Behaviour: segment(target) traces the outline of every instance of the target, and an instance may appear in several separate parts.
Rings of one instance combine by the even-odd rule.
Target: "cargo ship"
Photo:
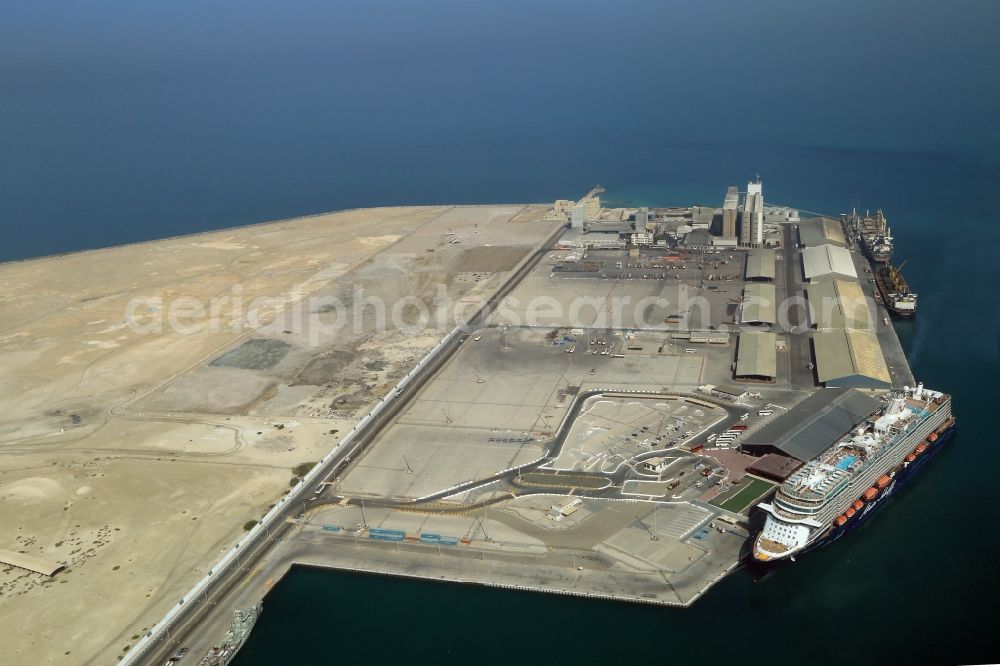
[[[890,228],[882,211],[878,209],[874,216],[866,211],[864,216],[859,215],[856,210],[852,210],[846,221],[846,225],[856,236],[863,250],[870,260],[878,264],[889,263],[892,258],[894,246]]]
[[[885,307],[893,314],[902,317],[911,317],[915,314],[917,306],[917,294],[911,292],[908,285],[902,275],[901,270],[906,260],[898,268],[889,263],[881,265],[873,264],[874,278]]]
[[[941,450],[954,431],[955,424],[949,395],[919,386],[891,392],[879,409],[829,448],[795,472],[778,489],[773,498],[757,505],[766,515],[764,525],[753,541],[752,558],[757,564],[771,565],[785,561],[794,561],[795,557],[834,541],[863,523],[884,500],[914,475]]]
[[[212,647],[203,659],[199,662],[199,666],[226,666],[231,662],[248,637],[262,611],[262,601],[247,609],[235,609],[232,623],[222,642]]]

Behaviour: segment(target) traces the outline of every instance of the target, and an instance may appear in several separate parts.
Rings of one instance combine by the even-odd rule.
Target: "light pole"
[[[481,521],[481,525],[486,541],[491,543],[493,540],[489,535],[486,526],[487,521],[488,523],[488,515],[489,509],[485,507],[484,517]]]

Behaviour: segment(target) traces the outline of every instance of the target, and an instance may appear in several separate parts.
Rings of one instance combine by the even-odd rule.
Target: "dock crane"
[[[905,281],[902,277],[901,272],[903,266],[907,263],[908,259],[906,259],[897,267],[891,264],[887,265],[886,273],[888,278],[891,283],[893,290],[899,293],[904,293],[908,292],[908,287]]]

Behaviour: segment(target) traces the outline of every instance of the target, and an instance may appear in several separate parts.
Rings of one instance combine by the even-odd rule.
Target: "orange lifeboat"
[[[916,448],[916,453],[919,454],[926,450],[927,446],[925,443],[920,443]]]
[[[877,488],[882,489],[889,485],[891,478],[886,475],[882,475],[878,480],[876,484]]]
[[[878,493],[878,489],[874,487],[867,489],[863,495],[864,500],[869,501],[875,498]]]
[[[914,461],[916,456],[912,453],[910,453],[905,457],[905,461],[908,462],[912,462]]]
[[[845,524],[846,523],[848,518],[844,515],[841,515],[836,518],[835,523],[837,526],[841,526]]]
[[[928,440],[931,442],[935,442],[938,438],[938,434],[935,432],[933,432],[929,435]]]
[[[853,504],[853,508],[856,510],[860,510],[863,508],[864,504],[860,499],[856,500]]]
[[[856,512],[854,508],[853,507],[849,507],[846,511],[844,515],[848,518],[852,517]]]

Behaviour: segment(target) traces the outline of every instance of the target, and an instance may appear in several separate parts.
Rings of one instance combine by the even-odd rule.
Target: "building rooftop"
[[[774,279],[776,275],[775,260],[775,251],[772,249],[757,249],[748,251],[746,269],[746,279]]]
[[[847,328],[871,330],[874,324],[872,313],[860,284],[855,281],[832,279],[805,285],[810,311],[810,320],[819,329],[830,329]]]
[[[684,238],[684,245],[691,247],[706,247],[712,245],[712,237],[708,229],[700,229],[694,229],[686,234]]]
[[[740,333],[736,369],[735,373],[737,377],[762,377],[773,378],[777,376],[776,367],[776,334],[769,332],[748,332]]]
[[[798,226],[800,243],[807,247],[811,247],[826,244],[834,244],[842,247],[846,245],[846,241],[841,223],[831,218],[813,218],[799,222]]]
[[[802,253],[805,279],[810,280],[829,277],[841,277],[857,279],[858,277],[850,252],[846,248],[828,244],[823,244],[805,248]]]
[[[628,232],[632,230],[631,224],[627,221],[616,219],[610,220],[603,219],[599,220],[588,220],[586,228],[589,233],[610,233],[614,234]]]
[[[813,336],[818,380],[827,386],[845,386],[861,388],[887,388],[891,386],[891,377],[878,340],[874,333],[867,330],[849,329],[820,330]]]
[[[776,323],[776,293],[774,284],[765,284],[754,283],[745,285],[744,292],[744,302],[742,308],[741,323]]]
[[[769,453],[764,455],[747,468],[747,472],[777,481],[782,482],[804,464],[799,460],[795,458],[776,453]]]
[[[772,449],[803,462],[816,458],[880,407],[881,401],[854,389],[842,388],[825,388],[818,391],[760,430],[747,436],[742,445],[746,448],[768,450]]]
[[[723,210],[738,210],[739,194],[737,186],[729,186],[724,197]]]

